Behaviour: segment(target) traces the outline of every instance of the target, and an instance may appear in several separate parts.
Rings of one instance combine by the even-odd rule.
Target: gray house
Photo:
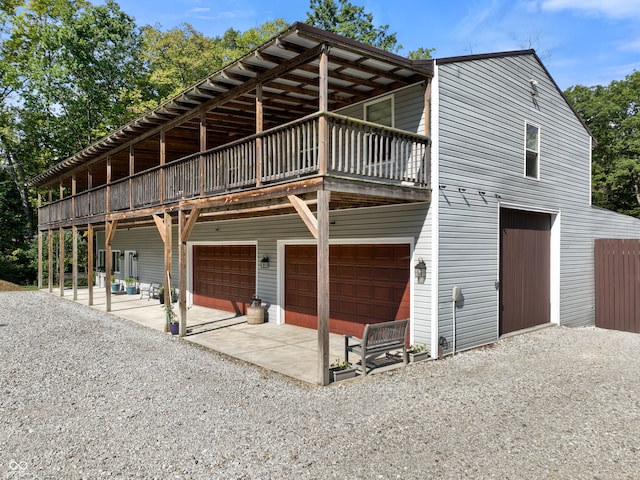
[[[39,211],[41,259],[47,237],[52,261],[52,238],[68,229],[90,233],[90,269],[106,280],[112,271],[118,278],[135,277],[142,283],[167,283],[180,287],[181,333],[186,329],[187,306],[196,305],[243,314],[254,293],[268,304],[268,321],[319,329],[318,383],[328,383],[328,332],[360,335],[365,324],[410,318],[410,343],[425,343],[446,354],[495,342],[505,334],[544,324],[577,326],[594,324],[594,238],[640,237],[640,220],[591,207],[591,153],[593,140],[533,50],[415,62],[297,22],[274,39],[147,114],[31,180],[44,195]],[[105,281],[109,309],[109,281]]]

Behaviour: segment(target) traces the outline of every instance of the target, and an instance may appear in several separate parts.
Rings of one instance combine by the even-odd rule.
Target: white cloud
[[[572,10],[584,13],[584,14],[617,18],[640,17],[640,0],[542,0],[541,5],[542,10],[553,11],[568,10]]]
[[[498,7],[498,0],[491,0],[489,5],[470,10],[464,18],[460,21],[456,27],[456,32],[458,36],[468,38],[481,26],[489,19],[495,16],[496,11]]]
[[[620,51],[626,51],[640,53],[640,38],[636,38],[634,39],[630,39],[618,42],[617,45]]]

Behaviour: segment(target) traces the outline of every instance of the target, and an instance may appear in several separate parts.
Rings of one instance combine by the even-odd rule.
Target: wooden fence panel
[[[597,239],[595,243],[596,322],[596,326],[603,328],[640,333],[640,240],[634,239]]]

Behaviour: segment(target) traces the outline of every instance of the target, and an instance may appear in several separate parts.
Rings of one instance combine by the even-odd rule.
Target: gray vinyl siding
[[[532,54],[444,64],[438,66],[440,99],[439,124],[439,184],[447,188],[437,190],[440,211],[439,222],[439,334],[452,339],[452,313],[451,290],[454,285],[462,286],[464,300],[456,311],[457,349],[463,350],[495,341],[498,336],[498,294],[495,284],[499,275],[499,206],[552,213],[560,224],[560,291],[559,320],[561,325],[590,325],[594,323],[593,238],[604,233],[599,225],[608,224],[625,225],[629,234],[640,235],[640,222],[630,219],[617,219],[609,213],[590,208],[590,136]],[[540,180],[524,178],[524,139],[525,121],[540,127]],[[530,78],[538,81],[538,94],[534,99],[530,92]]]
[[[269,256],[270,264],[268,269],[257,268],[257,293],[263,301],[271,306],[269,313],[274,315],[278,299],[277,269],[278,260],[277,242],[283,240],[312,240],[311,234],[297,215],[278,216],[244,220],[205,222],[196,223],[188,242],[243,243],[257,243],[257,261],[264,256]],[[361,239],[365,242],[380,239],[408,238],[413,240],[421,256],[428,262],[430,255],[430,245],[420,239],[431,235],[422,233],[429,208],[428,204],[422,203],[403,206],[394,206],[334,211],[330,212],[330,240],[335,241],[350,241]],[[118,230],[114,238],[113,249],[137,250],[138,254],[138,277],[141,282],[154,282],[163,283],[164,258],[163,245],[155,227],[141,227],[128,230]],[[416,335],[423,344],[429,339],[430,299],[428,295],[420,295],[416,300]],[[173,259],[172,278],[177,287],[179,277],[178,262],[177,228],[174,224],[172,231],[173,237]],[[98,249],[104,248],[104,235],[100,233],[97,240]],[[426,282],[420,289],[428,293],[430,287]],[[412,262],[407,268],[415,267]]]

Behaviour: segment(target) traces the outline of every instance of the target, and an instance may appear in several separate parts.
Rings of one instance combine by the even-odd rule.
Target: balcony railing
[[[324,116],[327,121],[327,135],[328,157],[327,173],[355,178],[367,178],[401,185],[405,183],[425,187],[429,186],[428,139],[423,136],[330,113],[316,113],[300,120],[203,152],[191,155],[84,192],[39,207],[39,225],[68,220],[85,218],[117,211],[133,210],[150,206],[170,203],[187,198],[212,196],[238,190],[295,179],[319,173],[320,118]],[[107,188],[109,188],[109,205],[107,205]]]

